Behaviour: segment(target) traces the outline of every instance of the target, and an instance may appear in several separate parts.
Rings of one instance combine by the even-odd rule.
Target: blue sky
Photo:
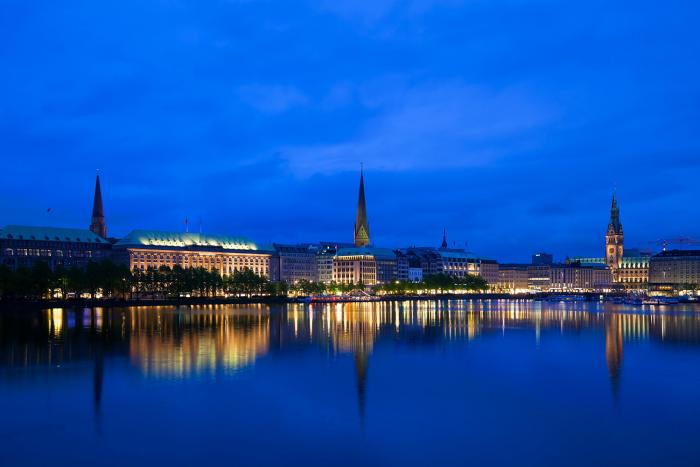
[[[552,251],[556,256],[601,254],[612,189],[617,188],[628,247],[663,237],[700,236],[700,85],[700,7],[693,1],[411,0],[346,1],[164,0],[44,1],[4,0],[0,26],[4,38],[0,45],[0,224],[88,226],[95,170],[101,170],[109,234],[119,236],[134,228],[180,230],[186,217],[208,232],[246,235],[260,242],[283,241],[352,240],[360,162],[365,164],[368,214],[374,243],[381,246],[438,245],[444,225],[451,240],[484,256],[505,260],[524,260],[537,250]]]

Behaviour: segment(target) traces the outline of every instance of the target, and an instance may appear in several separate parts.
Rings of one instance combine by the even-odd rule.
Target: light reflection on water
[[[382,372],[403,371],[403,360],[418,353],[434,359],[431,349],[457,349],[460,360],[480,358],[487,362],[511,351],[514,358],[548,350],[550,342],[565,343],[572,360],[599,359],[608,382],[608,398],[617,404],[626,393],[620,389],[625,370],[626,346],[646,343],[658,345],[660,349],[684,349],[700,365],[700,310],[688,307],[633,309],[624,306],[593,303],[552,303],[528,301],[445,300],[279,306],[255,305],[221,305],[186,307],[137,307],[118,309],[52,309],[41,312],[0,313],[0,388],[10,388],[4,402],[9,403],[13,387],[28,385],[39,392],[46,382],[74,376],[91,388],[93,411],[97,418],[109,403],[103,395],[111,371],[121,374],[120,387],[127,397],[137,398],[135,383],[122,375],[136,373],[145,381],[195,382],[202,385],[202,397],[210,397],[211,384],[229,384],[232,390],[242,386],[242,373],[255,388],[246,397],[254,397],[270,386],[289,384],[276,376],[297,369],[302,378],[325,379],[314,371],[351,357],[353,390],[359,423],[345,419],[345,429],[371,430],[365,424],[373,406],[371,397],[383,389],[367,390],[375,353]],[[450,380],[453,367],[440,367],[445,357],[436,360],[436,378]],[[493,336],[502,340],[499,348],[483,347]],[[431,429],[440,431],[441,417],[437,414],[429,422],[437,424]],[[311,370],[305,364],[309,352],[316,356]],[[261,375],[253,371],[259,363],[267,362]],[[700,388],[696,374],[686,374],[690,379]],[[311,415],[299,425],[318,421]],[[109,362],[126,362],[125,369]],[[538,393],[537,385],[526,390]],[[577,372],[574,365],[564,371]],[[418,462],[409,456],[404,462]],[[478,375],[488,380],[489,373]],[[574,344],[583,339],[587,345]]]

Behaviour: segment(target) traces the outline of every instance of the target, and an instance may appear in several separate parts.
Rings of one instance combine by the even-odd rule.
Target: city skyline
[[[691,2],[617,4],[582,2],[564,7],[550,0],[525,7],[514,1],[479,4],[420,0],[400,9],[392,0],[368,6],[345,1],[269,7],[263,2],[120,4],[81,5],[82,17],[62,13],[67,6],[9,4],[6,11],[7,45],[0,52],[5,68],[0,113],[0,150],[5,162],[0,179],[0,217],[7,224],[83,226],[91,189],[86,183],[100,167],[105,185],[105,207],[112,235],[122,236],[135,226],[178,231],[184,219],[208,232],[231,232],[264,241],[297,242],[348,238],[348,219],[355,218],[356,172],[364,161],[373,242],[379,245],[438,245],[445,226],[451,239],[483,256],[523,262],[535,251],[552,251],[556,257],[600,255],[610,193],[617,186],[629,246],[665,237],[700,236],[696,204],[700,189],[693,181],[698,162],[698,47],[694,26],[699,8]]]

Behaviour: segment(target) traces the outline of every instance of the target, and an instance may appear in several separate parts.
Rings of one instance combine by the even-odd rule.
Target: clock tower
[[[623,230],[619,215],[619,211],[615,194],[613,194],[610,216],[610,220],[608,226],[606,234],[606,253],[605,251],[606,263],[612,272],[613,282],[619,282],[619,270],[622,265],[622,261],[624,252],[624,239]]]

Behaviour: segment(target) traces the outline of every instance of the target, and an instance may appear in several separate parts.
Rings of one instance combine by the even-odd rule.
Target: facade
[[[336,254],[340,248],[353,248],[353,243],[322,242],[318,244],[316,261],[317,263],[317,268],[318,280],[323,283],[329,283],[333,281],[333,262]]]
[[[497,288],[505,292],[512,293],[524,293],[529,291],[529,278],[528,265],[524,264],[500,264],[498,273],[499,277],[497,285]]]
[[[577,265],[553,265],[551,271],[551,281],[549,291],[559,291],[563,292],[574,291],[602,291],[612,287],[612,279],[611,272],[608,268],[602,267],[585,267]]]
[[[404,251],[408,259],[410,267],[422,269],[422,276],[425,277],[432,275],[441,274],[443,265],[441,257],[437,250],[435,248],[425,247],[411,247]]]
[[[613,195],[609,222],[605,239],[605,253],[606,263],[612,274],[614,282],[620,282],[619,269],[621,268],[624,254],[624,237],[622,225],[620,221],[619,209],[617,205],[616,196]]]
[[[618,282],[630,289],[639,289],[647,287],[649,280],[649,268],[651,252],[642,252],[636,249],[629,249],[625,251],[618,273]]]
[[[494,260],[481,259],[479,265],[479,275],[486,281],[488,285],[493,286],[497,286],[500,279],[499,271],[500,267],[498,263]]]
[[[372,286],[377,284],[377,265],[374,255],[368,249],[362,248],[340,248],[333,259],[333,279],[336,283],[347,284],[363,284],[367,286]]]
[[[309,244],[288,245],[276,244],[272,244],[275,254],[271,261],[278,263],[275,269],[280,272],[276,275],[272,275],[273,280],[277,280],[292,283],[302,280],[315,281],[319,281],[319,270],[317,260],[318,246]]]
[[[669,291],[683,290],[697,288],[700,283],[700,250],[671,250],[664,251],[651,257],[649,265],[649,287],[654,290]]]
[[[399,280],[398,263],[396,254],[393,250],[381,248],[371,248],[371,254],[374,256],[376,264],[376,283],[381,284],[389,283]]]
[[[118,261],[129,265],[130,269],[144,270],[163,266],[171,268],[177,265],[183,268],[203,268],[209,271],[216,271],[223,276],[232,274],[247,268],[264,277],[271,278],[271,260],[273,252],[259,249],[254,243],[246,239],[219,235],[207,235],[192,233],[135,230],[113,245],[114,258]]]
[[[418,267],[409,267],[408,270],[408,281],[417,283],[423,281],[423,272],[422,268]]]
[[[594,266],[583,266],[577,262],[570,264],[534,265],[528,266],[528,289],[533,292],[575,292],[602,291],[610,289],[613,283],[610,269],[602,265]]]
[[[480,271],[480,261],[473,254],[459,250],[440,250],[439,253],[442,263],[442,270],[441,272],[455,278],[464,278],[467,274],[478,275]]]
[[[396,269],[397,275],[396,280],[401,281],[405,281],[409,280],[409,261],[408,256],[399,250],[393,250],[396,258]]]
[[[8,225],[0,231],[0,263],[5,265],[14,270],[21,267],[29,268],[39,261],[47,263],[52,270],[58,267],[70,268],[74,267],[83,268],[91,261],[100,261],[111,257],[111,244],[103,238],[88,230],[80,229]]]
[[[357,212],[356,220],[354,228],[354,243],[355,247],[363,247],[370,244],[370,233],[366,210],[365,193],[364,188],[363,171],[361,170],[360,184],[359,189]]]

